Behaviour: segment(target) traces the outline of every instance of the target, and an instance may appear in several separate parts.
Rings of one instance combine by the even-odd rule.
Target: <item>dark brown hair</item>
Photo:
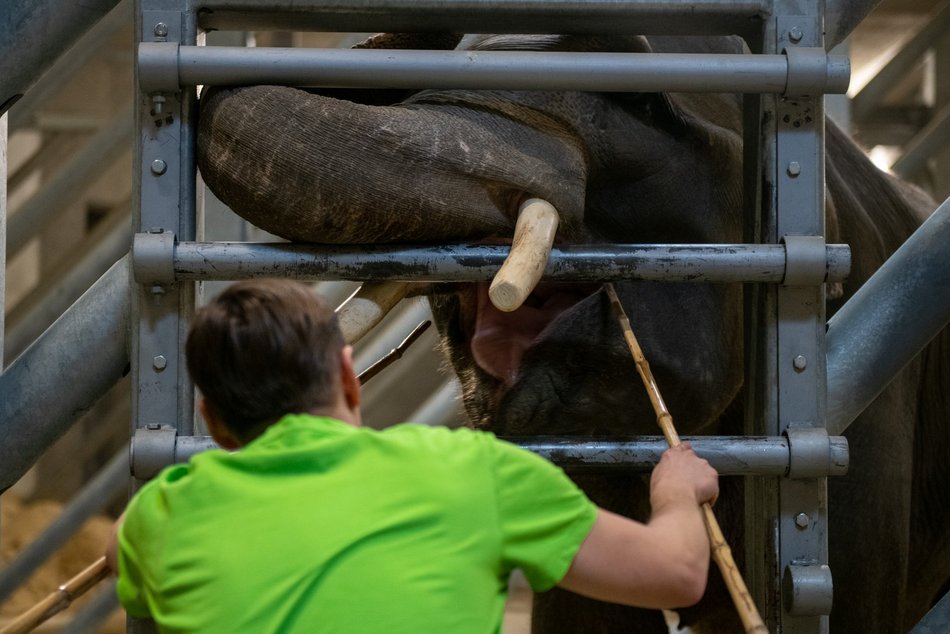
[[[266,427],[286,414],[307,412],[333,403],[339,389],[339,356],[344,343],[335,313],[326,301],[305,284],[285,279],[258,279],[234,283],[195,314],[186,343],[187,370],[210,406],[236,436],[245,442],[259,435]]]

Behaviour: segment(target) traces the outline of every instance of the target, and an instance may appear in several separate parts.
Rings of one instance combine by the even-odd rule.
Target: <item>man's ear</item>
[[[359,411],[361,396],[360,382],[355,373],[352,356],[353,350],[352,346],[347,345],[343,347],[340,357],[340,374],[344,399],[348,408],[352,410]]]
[[[198,403],[199,413],[205,421],[211,435],[220,447],[227,450],[232,450],[237,449],[243,445],[233,434],[224,422],[213,405],[204,398],[199,398]]]

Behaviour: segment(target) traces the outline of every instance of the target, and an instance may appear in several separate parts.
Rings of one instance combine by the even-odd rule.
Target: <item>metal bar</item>
[[[668,446],[663,436],[643,436],[626,440],[600,440],[565,437],[532,436],[503,438],[539,455],[569,470],[626,470],[649,471],[654,467]],[[706,459],[722,475],[764,475],[783,476],[788,473],[790,462],[789,442],[785,437],[709,436],[689,436],[681,439],[690,442],[698,455]],[[185,462],[198,452],[217,447],[211,437],[179,436],[175,439],[175,462]],[[829,447],[831,461],[838,473],[844,473],[848,459],[847,441],[842,438],[832,438]]]
[[[5,490],[19,479],[45,450],[106,392],[123,375],[129,362],[127,347],[130,309],[129,287],[130,277],[128,258],[122,258],[0,376],[0,491]]]
[[[911,630],[910,634],[943,634],[950,631],[950,591],[937,602],[917,625]]]
[[[457,88],[543,90],[570,90],[620,92],[642,91],[783,93],[796,77],[785,55],[744,55],[665,53],[587,53],[539,51],[470,51],[386,50],[364,49],[314,49],[181,46],[170,42],[141,42],[138,49],[139,83],[146,93],[177,91],[181,86],[277,84],[311,86],[450,89]],[[819,93],[844,93],[847,89],[851,71],[846,57],[821,55],[826,63],[824,76],[812,90]]]
[[[900,156],[890,168],[894,173],[903,178],[913,177],[925,167],[928,161],[939,153],[945,151],[950,143],[950,102],[939,110],[926,125],[907,142]]]
[[[116,591],[114,579],[110,579],[98,593],[79,610],[71,621],[61,630],[60,634],[86,634],[90,632],[100,631],[99,626],[115,612],[120,606]]]
[[[33,297],[32,293],[11,312],[10,325],[5,337],[6,357],[13,359],[24,350],[77,299],[118,260],[128,252],[130,244],[130,229],[127,218],[120,218],[108,232],[97,241],[95,247],[80,253],[64,274],[56,278],[54,284],[45,288],[41,297],[27,305]],[[20,306],[26,306],[24,310],[20,311]]]
[[[132,0],[120,0],[117,6],[91,28],[39,78],[37,82],[30,89],[9,111],[9,124],[12,132],[30,124],[37,108],[65,85],[94,55],[100,51],[118,29],[124,26],[128,28],[131,23]]]
[[[659,2],[652,0],[611,1],[607,0],[308,0],[301,1],[279,0],[268,2],[265,10],[256,0],[192,0],[192,10],[197,13],[199,26],[206,29],[231,30],[306,30],[352,32],[403,32],[440,31],[470,33],[577,33],[598,34],[629,33],[633,25],[638,34],[740,34],[755,28],[762,17],[768,14],[771,4],[769,0],[691,0],[687,2]]]
[[[0,601],[4,600],[28,580],[31,575],[52,555],[63,546],[90,517],[99,512],[126,488],[130,472],[128,448],[123,448],[111,458],[107,464],[102,468],[62,510],[60,514],[48,525],[38,537],[16,555],[0,572]]]
[[[102,172],[104,167],[114,162],[131,147],[132,131],[132,110],[126,110],[107,125],[50,181],[20,207],[10,220],[7,237],[7,250],[11,257],[27,244],[29,240],[41,231],[61,212],[77,200]]]
[[[828,434],[841,434],[920,350],[950,322],[950,220],[950,199],[947,199],[908,239],[848,301],[829,321],[827,334]],[[908,315],[908,307],[913,307],[912,315]]]
[[[78,40],[80,36],[103,17],[117,4],[119,0],[86,0],[82,2],[63,2],[59,0],[6,0],[4,4],[3,21],[0,25],[0,114],[5,113],[36,81],[54,62]]]
[[[932,47],[950,28],[950,1],[945,1],[928,16],[920,30],[909,39],[904,45],[873,78],[852,97],[852,115],[857,122],[866,119],[878,106],[890,90],[894,88],[906,75],[928,49]]]
[[[181,242],[174,248],[174,276],[176,280],[234,280],[276,275],[309,280],[330,279],[444,281],[490,280],[509,252],[508,246],[486,245],[424,247],[406,246],[369,246],[359,251],[344,247],[275,243],[219,243]],[[552,249],[545,275],[550,280],[614,281],[631,279],[693,282],[781,282],[785,276],[786,254],[784,245],[750,245],[738,244],[704,245],[678,244],[674,245],[613,245],[609,246],[563,245]],[[846,245],[826,245],[827,281],[840,281],[846,278],[850,267],[850,248]],[[150,272],[136,266],[136,279],[149,282]]]

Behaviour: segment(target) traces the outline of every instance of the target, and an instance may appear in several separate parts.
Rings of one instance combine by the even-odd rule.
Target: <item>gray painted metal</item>
[[[8,111],[10,131],[15,131],[30,123],[38,107],[60,89],[98,52],[103,49],[105,45],[119,28],[129,28],[132,20],[132,0],[120,0],[117,6],[86,32],[66,54],[61,55],[46,73],[42,75],[23,97]]]
[[[851,115],[857,121],[865,119],[872,113],[887,95],[906,75],[925,53],[931,47],[950,30],[950,1],[945,1],[927,17],[918,33],[906,42],[903,46],[891,59],[852,99]],[[846,4],[848,0],[839,0]]]
[[[6,112],[14,102],[28,90],[42,74],[90,28],[111,10],[120,0],[85,0],[81,2],[64,2],[56,0],[4,0],[3,21],[0,25],[0,113]]]
[[[756,28],[760,19],[767,14],[772,3],[767,0],[692,0],[688,3],[660,2],[653,0],[384,0],[271,0],[263,11],[260,2],[253,0],[191,0],[191,10],[197,12],[199,27],[223,30],[304,30],[350,32],[403,32],[438,31],[468,33],[629,33],[633,26],[638,34],[744,34]]]
[[[911,630],[910,634],[945,634],[950,631],[950,592],[949,592],[941,598],[916,626]]]
[[[180,242],[164,258],[173,258],[175,280],[234,280],[266,276],[280,276],[311,280],[326,279],[442,281],[489,280],[511,250],[508,246],[486,245],[417,247],[413,246],[369,246],[356,251],[351,247],[340,247],[279,243],[214,243]],[[552,280],[612,281],[630,279],[688,282],[783,282],[786,269],[786,247],[780,244],[764,245],[723,244],[718,245],[675,244],[671,245],[566,245],[553,247],[544,276]],[[846,245],[825,245],[827,281],[840,281],[846,278],[850,268],[850,248]],[[141,282],[167,279],[170,266],[150,256],[143,265],[136,255],[134,276]],[[141,244],[140,238],[153,236],[139,233],[135,244]]]
[[[570,471],[609,470],[634,470],[646,472],[652,470],[668,446],[662,436],[645,436],[627,440],[584,440],[573,437],[509,437],[505,439],[542,456]],[[698,455],[706,459],[722,475],[764,475],[783,476],[788,473],[791,461],[790,445],[785,437],[721,436],[717,437],[691,436],[682,439],[690,442]],[[197,453],[217,446],[210,437],[180,436],[175,439],[174,461],[184,462]],[[826,453],[830,458],[828,475],[842,475],[847,471],[848,447],[846,439],[835,436],[827,446]],[[173,453],[169,452],[164,456],[165,464],[169,464]]]
[[[746,434],[776,436],[793,429],[822,428],[825,398],[823,286],[760,286],[750,289],[751,300],[746,323],[748,348]],[[824,172],[823,102],[821,98],[781,99],[765,94],[757,99],[747,99],[744,128],[747,231],[759,243],[779,242],[784,236],[812,236],[816,243],[824,234],[823,198]],[[782,570],[803,557],[818,564],[828,563],[825,478],[749,478],[746,499],[746,571],[752,595],[770,630],[791,634],[828,633],[827,616],[796,616],[789,614],[788,594],[781,591]],[[824,46],[820,0],[775,0],[772,17],[764,21],[760,39],[763,54],[772,54],[795,47]],[[805,532],[795,525],[796,516],[808,516],[811,528]]]
[[[85,521],[101,510],[127,488],[130,471],[128,449],[122,449],[92,478],[38,537],[16,555],[0,572],[0,601],[4,600],[29,579],[33,572],[66,543]]]
[[[104,126],[88,144],[48,183],[24,203],[10,219],[6,243],[9,256],[13,255],[25,246],[31,238],[41,231],[60,213],[78,198],[84,190],[90,187],[105,165],[113,163],[129,148],[133,133],[131,109],[128,109]]]
[[[950,199],[947,199],[829,321],[827,334],[828,412],[828,432],[840,435],[919,351],[950,322],[950,231]],[[913,308],[913,327],[909,326],[907,310]]]
[[[59,634],[87,634],[101,630],[97,629],[115,610],[119,609],[120,605],[116,591],[114,578],[110,578],[92,599],[85,604],[82,609],[78,610],[72,620],[61,630]]]
[[[92,406],[125,372],[129,359],[126,345],[130,320],[129,286],[131,277],[129,258],[122,258],[101,278],[0,376],[0,491],[5,490],[19,479],[36,460],[78,417]]]
[[[910,139],[904,147],[901,155],[890,168],[894,173],[904,178],[909,178],[914,176],[926,167],[929,160],[947,149],[950,144],[950,102],[939,110],[925,126]]]
[[[139,83],[145,93],[172,92],[183,86],[279,84],[312,86],[449,89],[458,88],[544,90],[722,92],[783,93],[794,86],[793,94],[845,93],[850,79],[850,64],[845,56],[829,56],[821,49],[802,49],[804,62],[798,63],[784,55],[740,55],[652,53],[573,53],[541,51],[436,51],[352,49],[309,49],[179,46],[175,43],[141,42],[138,51]]]
[[[6,354],[12,360],[24,350],[77,299],[118,260],[129,251],[130,239],[130,229],[127,220],[116,225],[95,248],[82,254],[80,260],[46,292],[42,299],[10,323],[5,339]]]

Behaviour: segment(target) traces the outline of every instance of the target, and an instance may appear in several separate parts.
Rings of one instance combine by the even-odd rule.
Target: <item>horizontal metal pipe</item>
[[[950,321],[950,198],[934,212],[829,321],[826,339],[828,400],[827,427],[829,434],[841,434],[891,381]]]
[[[81,35],[108,13],[117,4],[119,0],[85,0],[81,2],[64,2],[60,0],[3,0],[3,10],[0,14],[0,114],[5,113],[36,81],[50,66],[78,40]]]
[[[692,0],[688,3],[658,2],[654,0],[295,0],[270,0],[264,9],[258,0],[192,0],[192,6],[201,28],[224,30],[305,30],[351,32],[410,32],[439,31],[465,33],[586,33],[590,34],[629,33],[633,27],[638,34],[742,34],[759,28],[763,17],[769,14],[772,4],[770,0]]]
[[[88,144],[51,180],[12,214],[9,221],[7,240],[8,257],[12,256],[25,246],[29,240],[45,228],[55,217],[78,199],[83,191],[90,187],[106,166],[111,165],[126,151],[130,149],[133,132],[132,112],[130,107],[104,126]]]
[[[279,276],[310,280],[331,279],[371,280],[452,281],[490,280],[508,255],[510,247],[499,245],[410,246],[367,246],[358,251],[351,246],[343,247],[279,243],[228,243],[180,242],[174,248],[174,278],[180,280],[236,280],[256,277]],[[685,282],[781,282],[785,276],[786,253],[784,245],[717,244],[719,245],[565,245],[553,247],[544,276],[550,280],[616,281],[630,279]],[[850,268],[850,248],[846,245],[826,245],[826,282],[845,280]],[[162,281],[152,277],[153,272],[136,262],[135,276],[139,282]]]
[[[83,524],[89,518],[100,511],[127,488],[130,476],[129,453],[127,446],[116,454],[82,489],[62,510],[60,514],[42,531],[39,536],[16,555],[0,572],[0,603],[28,580],[31,575],[53,554],[62,547]]]
[[[182,46],[175,43],[139,43],[139,80],[144,93],[177,91],[181,86],[274,84],[335,87],[369,87],[388,88],[569,90],[623,92],[645,91],[783,93],[789,83],[789,61],[785,55],[749,55],[649,53],[575,53],[543,51],[459,51],[263,48]],[[828,56],[823,86],[815,88],[815,93],[844,93],[847,89],[851,70],[845,57]]]
[[[623,469],[627,470],[650,471],[668,446],[662,436],[643,436],[625,441],[583,439],[575,437],[518,437],[502,438],[538,454],[570,471]],[[690,442],[698,455],[706,459],[722,475],[762,475],[783,476],[788,473],[790,462],[789,442],[785,437],[732,437],[683,436],[682,440]],[[185,462],[198,452],[217,447],[211,437],[181,436],[175,439],[174,459],[178,462]],[[829,458],[835,475],[844,474],[848,461],[848,443],[843,437],[830,437]]]
[[[130,263],[127,256],[114,265],[0,376],[0,492],[10,487],[31,467],[39,456],[57,439],[117,381],[122,377],[129,363],[128,338],[130,319]]]

